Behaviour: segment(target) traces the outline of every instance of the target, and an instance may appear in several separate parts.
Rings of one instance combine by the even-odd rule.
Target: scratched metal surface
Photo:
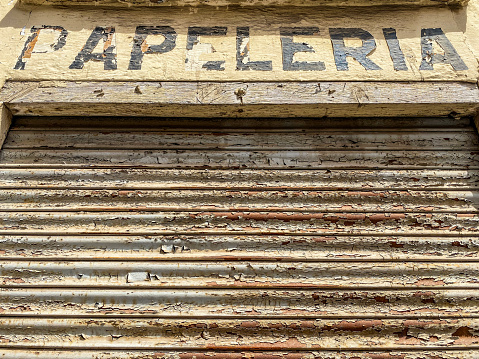
[[[258,119],[240,120],[45,118],[16,118],[0,157],[0,358],[42,358],[293,359],[479,358],[479,137],[468,119],[358,119],[290,120]]]

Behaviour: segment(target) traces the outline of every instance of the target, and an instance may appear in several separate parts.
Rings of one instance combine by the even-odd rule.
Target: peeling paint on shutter
[[[477,358],[479,347],[479,165],[478,136],[469,119],[428,118],[416,119],[321,119],[313,120],[237,119],[233,120],[16,117],[0,155],[0,358],[152,358],[211,359],[348,358]]]

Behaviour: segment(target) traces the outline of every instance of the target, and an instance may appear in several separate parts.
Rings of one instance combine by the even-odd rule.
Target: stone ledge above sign
[[[223,6],[236,5],[248,7],[253,6],[436,6],[463,6],[467,4],[469,0],[20,0],[21,5],[27,5],[80,6],[119,7],[146,7],[169,6]]]

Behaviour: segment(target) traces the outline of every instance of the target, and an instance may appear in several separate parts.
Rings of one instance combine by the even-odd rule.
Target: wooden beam
[[[5,140],[9,129],[11,125],[12,115],[9,109],[2,103],[1,105],[0,103],[0,150]]]
[[[49,5],[60,6],[79,6],[122,7],[142,7],[175,6],[201,6],[205,5],[214,6],[228,6],[232,5],[247,6],[405,6],[433,6],[440,7],[445,5],[450,6],[463,6],[467,4],[469,0],[385,0],[289,0],[21,0],[21,4],[27,6]]]
[[[456,82],[252,82],[82,82],[46,81],[30,82],[7,82],[0,94],[0,98],[15,115],[56,116],[123,116],[194,117],[332,117],[345,116],[349,117],[436,116],[451,116],[456,117],[474,115],[479,109],[479,91],[477,84]]]
[[[474,116],[473,121],[474,119],[474,126],[477,133],[479,134],[479,113],[478,113]]]

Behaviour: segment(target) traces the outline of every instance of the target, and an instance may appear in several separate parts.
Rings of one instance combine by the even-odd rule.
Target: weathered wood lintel
[[[55,116],[124,116],[197,117],[327,117],[346,116],[350,117],[419,116],[467,116],[476,114],[479,109],[479,91],[477,84],[456,82],[254,82],[66,82],[62,81],[16,82],[7,82],[0,94],[2,100],[14,115]]]
[[[11,112],[4,104],[0,104],[0,150],[5,140],[9,129],[11,125],[12,116]]]
[[[437,6],[463,6],[467,4],[468,0],[21,0],[19,4],[29,6],[29,5],[80,6],[121,7],[147,7],[170,6],[229,6],[233,5],[250,7],[253,6]]]

